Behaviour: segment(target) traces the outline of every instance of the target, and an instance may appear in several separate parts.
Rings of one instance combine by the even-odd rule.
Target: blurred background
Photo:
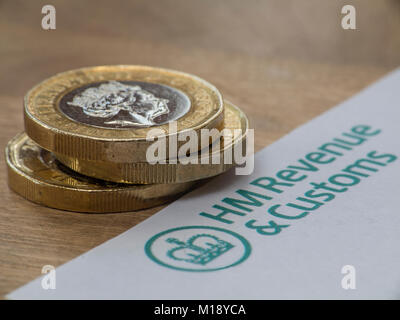
[[[250,113],[255,129],[265,130],[264,124],[268,124],[268,139],[256,140],[258,149],[266,144],[345,97],[341,95],[341,87],[345,88],[346,93],[363,86],[376,76],[363,75],[376,68],[384,72],[398,66],[400,62],[400,0],[362,0],[358,1],[324,0],[155,0],[106,1],[102,0],[68,1],[30,1],[0,0],[0,93],[3,106],[14,109],[20,102],[26,91],[37,82],[58,72],[79,67],[106,64],[141,64],[166,67],[193,73],[210,81],[220,88],[224,96],[245,109],[254,110]],[[357,30],[344,30],[341,26],[341,8],[346,4],[351,4],[356,8]],[[56,30],[43,30],[41,26],[41,7],[51,3],[56,9]],[[291,123],[282,122],[281,114],[299,113]],[[13,128],[21,122],[20,114],[16,112]],[[7,139],[15,134],[13,129]],[[313,107],[314,103],[313,98],[319,102]]]
[[[215,84],[226,98],[241,107],[249,116],[251,125],[255,130],[256,151],[269,144],[301,124],[334,106],[400,65],[400,0],[136,0],[34,1],[0,0],[0,144],[3,149],[8,140],[23,129],[22,102],[24,94],[36,83],[58,72],[79,67],[108,64],[141,64],[171,68],[195,74]],[[3,191],[0,195],[0,296],[38,276],[44,264],[59,265],[133,226],[161,208],[157,208],[134,213],[90,216],[63,212],[34,205],[8,190],[3,152],[1,155],[0,183]],[[43,30],[41,25],[43,5],[52,4],[56,10],[56,30]],[[343,30],[341,8],[349,3],[356,8],[356,30]]]

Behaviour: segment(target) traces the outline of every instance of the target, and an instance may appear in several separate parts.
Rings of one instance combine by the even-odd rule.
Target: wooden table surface
[[[282,0],[260,1],[227,0],[89,1],[28,1],[0,0],[0,144],[3,149],[8,140],[23,129],[22,100],[26,91],[36,83],[58,72],[85,66],[109,64],[139,64],[166,67],[195,74],[215,84],[225,97],[241,107],[248,115],[255,132],[256,151],[354,94],[400,64],[400,1],[394,0],[302,0]],[[8,189],[4,156],[1,152],[0,177],[1,188],[0,199],[0,297],[39,276],[43,265],[60,265],[134,226],[162,208],[117,214],[88,215],[51,209],[31,203]],[[357,14],[357,30],[343,30],[341,26],[341,7],[346,4],[354,4]],[[41,28],[41,7],[50,2],[56,7],[56,30],[46,31]]]

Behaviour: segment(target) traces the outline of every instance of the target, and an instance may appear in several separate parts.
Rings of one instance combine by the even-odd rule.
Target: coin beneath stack
[[[9,142],[5,150],[8,169],[8,176],[10,188],[27,199],[46,206],[64,210],[96,213],[129,211],[147,208],[159,205],[175,199],[179,195],[191,189],[196,184],[192,182],[173,184],[134,185],[113,183],[87,177],[74,172],[57,161],[51,153],[41,148],[23,133],[18,135]]]
[[[236,165],[233,155],[234,148],[241,144],[241,151],[245,146],[246,138],[248,131],[248,120],[246,116],[240,109],[229,102],[225,101],[223,129],[228,129],[232,134],[232,139],[221,139],[219,147],[213,153],[211,145],[209,152],[205,155],[200,152],[190,157],[186,158],[184,163],[177,161],[174,163],[162,163],[151,164],[147,162],[137,163],[127,162],[119,163],[100,161],[93,161],[77,158],[68,157],[56,154],[57,159],[65,165],[74,170],[83,174],[110,181],[126,183],[137,183],[141,184],[162,183],[180,183],[214,176],[223,172]],[[217,164],[212,162],[217,152],[219,155]],[[232,155],[232,161],[227,161],[225,155]],[[197,161],[189,161],[196,156]],[[207,157],[208,162],[202,158]]]
[[[142,66],[102,66],[79,69],[58,74],[42,82],[29,91],[24,100],[24,110],[25,130],[29,137],[42,147],[50,151],[69,157],[76,157],[80,159],[119,162],[146,162],[146,149],[153,142],[145,140],[149,131],[155,128],[162,129],[167,140],[178,133],[188,130],[199,131],[204,128],[219,128],[223,120],[223,103],[221,95],[214,86],[195,76],[171,70]],[[177,129],[170,128],[169,123],[176,121]]]

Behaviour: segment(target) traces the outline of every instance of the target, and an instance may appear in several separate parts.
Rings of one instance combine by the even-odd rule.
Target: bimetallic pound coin
[[[214,176],[224,172],[236,165],[235,159],[233,155],[234,148],[238,147],[241,143],[241,150],[244,150],[249,127],[247,117],[240,109],[229,102],[225,101],[223,129],[229,129],[233,134],[232,139],[221,139],[219,149],[212,152],[212,144],[209,148],[208,152],[205,156],[200,152],[192,156],[197,158],[197,163],[190,162],[190,157],[187,158],[185,163],[178,161],[175,163],[161,163],[151,164],[147,162],[136,163],[130,162],[117,163],[104,161],[92,161],[79,158],[67,157],[62,155],[56,154],[57,159],[65,165],[74,170],[83,174],[110,181],[125,183],[152,184],[153,183],[180,183]],[[225,154],[232,154],[232,161],[227,161]],[[217,152],[219,162],[214,161]],[[208,162],[201,158],[207,157]]]
[[[146,148],[153,142],[145,140],[148,134],[154,128],[161,129],[167,140],[178,133],[187,130],[198,130],[220,127],[223,120],[223,103],[221,95],[214,86],[195,76],[171,70],[142,66],[102,66],[79,69],[58,74],[42,82],[29,91],[24,101],[25,130],[29,137],[42,147],[50,151],[69,157],[77,157],[81,159],[120,162],[146,162]],[[176,120],[176,131],[168,125]]]
[[[138,210],[156,206],[168,202],[194,187],[194,182],[175,184],[132,185],[107,182],[87,177],[77,173],[59,163],[51,153],[41,148],[23,133],[13,138],[8,144],[5,151],[8,170],[8,178],[10,188],[30,201],[50,207],[63,210],[94,213],[117,212]]]

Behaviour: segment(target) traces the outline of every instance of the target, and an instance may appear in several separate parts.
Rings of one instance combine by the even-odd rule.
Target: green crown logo
[[[186,242],[181,241],[175,238],[168,238],[166,242],[175,244],[178,246],[172,249],[167,252],[167,256],[175,260],[184,261],[195,264],[204,265],[208,264],[211,261],[220,256],[234,247],[232,244],[217,237],[213,235],[207,234],[197,234],[188,239]],[[197,245],[195,244],[205,239],[208,241],[204,243],[204,246]]]

